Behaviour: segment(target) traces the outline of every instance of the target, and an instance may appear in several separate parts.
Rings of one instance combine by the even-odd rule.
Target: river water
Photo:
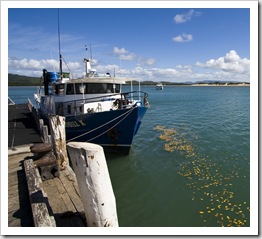
[[[135,138],[129,156],[123,155],[106,154],[111,179],[116,199],[119,225],[125,227],[208,227],[235,226],[246,227],[250,226],[250,87],[213,87],[165,86],[163,91],[157,90],[152,86],[142,86],[141,89],[149,94],[150,107],[147,111],[139,130]],[[8,95],[17,103],[26,103],[26,98],[30,97],[33,103],[33,94],[37,87],[8,87]]]

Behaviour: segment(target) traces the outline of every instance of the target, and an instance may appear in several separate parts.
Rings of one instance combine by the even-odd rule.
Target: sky
[[[250,8],[193,8],[189,7],[183,8],[140,8],[135,8],[59,8],[8,8],[8,73],[40,77],[44,68],[50,71],[58,71],[59,63],[58,18],[59,13],[60,37],[60,47],[63,58],[63,71],[70,71],[74,78],[82,77],[85,71],[84,58],[92,58],[92,66],[99,73],[110,73],[117,76],[137,78],[142,81],[194,82],[201,81],[233,81],[250,82]]]

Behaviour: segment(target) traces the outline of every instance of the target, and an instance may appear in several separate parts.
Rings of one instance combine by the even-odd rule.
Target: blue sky
[[[61,49],[64,60],[74,77],[81,77],[85,69],[82,59],[86,57],[85,44],[89,48],[91,43],[92,49],[93,68],[102,73],[115,71],[117,76],[131,77],[138,78],[143,81],[147,80],[180,82],[208,80],[223,80],[250,81],[250,7],[243,8],[143,8],[135,8],[59,8],[60,18]],[[42,69],[45,68],[50,71],[58,70],[58,8],[8,8],[8,72],[16,74],[31,76],[41,76]],[[68,70],[64,63],[63,70]]]

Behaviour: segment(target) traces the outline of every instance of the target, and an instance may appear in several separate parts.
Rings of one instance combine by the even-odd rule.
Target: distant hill
[[[8,85],[11,86],[39,86],[41,85],[40,81],[40,77],[33,77],[23,76],[15,74],[8,74]]]
[[[8,85],[11,86],[39,86],[44,84],[40,82],[40,77],[31,77],[14,74],[8,74]],[[185,82],[181,83],[173,82],[161,81],[162,84],[167,85],[191,85],[196,84],[203,85],[201,84],[216,85],[223,85],[227,84],[228,85],[237,84],[241,84],[244,82],[224,81],[219,81],[215,82],[211,81],[207,81],[189,82]],[[156,85],[156,82],[152,81],[141,81],[140,84],[143,85]],[[132,83],[133,85],[137,85],[140,83],[137,81],[133,81]],[[245,82],[246,86],[247,85],[251,84],[249,82]],[[127,84],[131,84],[131,82],[127,80]]]
[[[188,82],[182,83],[172,82],[162,81],[160,82],[164,85],[188,85],[192,83],[186,83]],[[140,85],[156,85],[157,82],[153,81],[142,81],[141,80]],[[132,83],[133,85],[137,85],[140,83],[137,81],[133,81]],[[131,84],[131,81],[128,81],[125,83],[130,84]]]

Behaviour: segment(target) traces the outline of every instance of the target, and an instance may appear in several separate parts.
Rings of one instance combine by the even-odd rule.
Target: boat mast
[[[89,78],[90,76],[91,71],[89,70],[91,70],[91,66],[90,61],[88,58],[88,49],[86,45],[85,46],[86,54],[86,58],[84,58],[84,61],[86,65],[86,73],[85,77]]]
[[[59,12],[59,8],[58,11],[58,35],[59,49],[59,65],[60,77],[62,81],[62,56],[61,52],[60,39],[60,21]]]
[[[92,52],[91,43],[90,46],[90,63],[92,64],[93,63],[92,60]]]

